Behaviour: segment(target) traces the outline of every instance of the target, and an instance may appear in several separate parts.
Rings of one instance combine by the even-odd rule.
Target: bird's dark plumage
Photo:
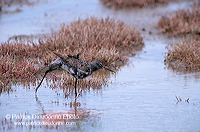
[[[70,74],[76,78],[75,85],[75,97],[77,93],[76,91],[76,87],[77,79],[82,79],[92,74],[93,72],[98,70],[104,67],[106,69],[112,72],[115,72],[111,70],[108,67],[104,66],[101,62],[97,61],[88,62],[83,60],[81,60],[80,61],[79,56],[81,53],[78,54],[73,56],[70,55],[66,56],[61,55],[53,51],[52,51],[55,55],[59,57],[50,64],[44,68],[38,71],[37,73],[41,71],[45,71],[43,72],[45,73],[41,81],[36,89],[36,93],[41,84],[47,74],[48,73],[57,70],[64,70],[68,72]]]

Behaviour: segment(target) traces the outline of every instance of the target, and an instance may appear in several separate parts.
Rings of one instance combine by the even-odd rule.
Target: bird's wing
[[[63,61],[61,62],[66,64],[63,66],[67,66],[62,69],[69,71],[68,72],[70,73],[77,78],[83,78],[91,74],[91,66],[88,62],[78,59],[80,54],[82,53],[80,53],[75,56],[69,56],[71,55],[65,56],[61,55],[53,51],[51,51]]]
[[[71,63],[72,66],[77,68],[78,69],[82,71],[88,72],[89,71],[91,66],[90,65],[88,62],[82,60],[76,59],[74,59],[70,61],[74,61]]]
[[[76,74],[79,78],[83,78],[86,77],[91,74],[91,68],[90,64],[85,61],[79,60],[75,60],[78,62],[73,64],[76,69]]]

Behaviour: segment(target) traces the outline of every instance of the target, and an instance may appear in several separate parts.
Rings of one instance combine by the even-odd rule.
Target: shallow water
[[[100,16],[104,17],[109,16],[116,19],[120,19],[131,25],[135,25],[138,30],[145,28],[145,32],[141,31],[144,38],[145,46],[142,51],[137,53],[136,57],[131,57],[129,65],[122,67],[116,76],[112,76],[110,79],[111,82],[108,87],[104,87],[100,90],[95,90],[84,93],[77,100],[80,106],[74,107],[70,107],[70,103],[74,98],[65,99],[62,91],[49,89],[44,82],[36,97],[34,91],[35,86],[31,86],[28,90],[20,86],[12,86],[16,90],[8,94],[3,93],[0,97],[0,119],[2,119],[0,126],[0,131],[37,131],[89,131],[170,131],[191,132],[196,131],[200,131],[200,92],[199,88],[200,78],[200,73],[186,73],[174,72],[166,67],[163,62],[164,58],[164,53],[167,51],[166,46],[176,40],[167,38],[158,34],[155,28],[155,24],[159,18],[169,10],[176,10],[179,8],[188,8],[189,2],[173,3],[159,7],[154,7],[145,9],[121,10],[117,11],[105,8],[100,2],[95,0],[80,2],[78,0],[65,2],[64,0],[57,3],[52,1],[48,1],[37,6],[31,8],[32,12],[28,7],[23,7],[23,12],[16,14],[2,15],[0,20],[1,30],[7,27],[11,28],[0,36],[1,41],[7,40],[9,36],[20,34],[38,34],[51,32],[51,28],[55,27],[54,31],[57,30],[62,22],[68,23],[79,17]],[[31,115],[49,113],[67,113],[71,111],[75,111],[87,116],[71,125],[61,125],[57,128],[52,128],[36,125],[21,126],[13,125],[9,122],[3,123],[5,119],[9,120],[11,115],[13,122],[18,122],[16,115]],[[183,100],[179,102],[175,97],[181,98]],[[42,121],[32,118],[28,118],[37,121]],[[39,25],[37,20],[42,21]],[[148,34],[150,30],[153,34]],[[22,121],[27,121],[24,117]],[[188,102],[184,101],[189,98]],[[46,16],[44,12],[48,12]],[[11,27],[17,27],[14,29]],[[15,30],[17,32],[11,32]]]

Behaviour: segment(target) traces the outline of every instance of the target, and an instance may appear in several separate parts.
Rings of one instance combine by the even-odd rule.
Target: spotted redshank
[[[99,70],[99,69],[103,68],[110,71],[116,73],[112,70],[111,70],[106,66],[101,63],[102,62],[96,61],[89,62],[79,59],[79,56],[81,53],[71,56],[73,55],[64,56],[53,51],[52,51],[58,58],[51,63],[46,67],[38,71],[37,73],[41,71],[44,71],[44,75],[38,86],[36,88],[35,93],[37,93],[38,88],[39,88],[47,74],[48,73],[57,70],[64,70],[68,72],[70,74],[75,77],[75,98],[77,98],[77,91],[76,87],[78,79],[82,79],[90,75],[95,71]]]

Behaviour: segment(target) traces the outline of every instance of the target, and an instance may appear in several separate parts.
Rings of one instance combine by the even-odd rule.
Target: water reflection
[[[52,129],[53,128],[59,129],[61,127],[69,127],[71,129],[82,129],[80,128],[79,127],[81,122],[82,122],[88,118],[89,118],[90,114],[90,112],[91,111],[78,108],[79,106],[80,108],[80,102],[76,102],[78,101],[76,99],[70,103],[71,109],[67,110],[59,111],[50,111],[46,112],[44,109],[44,106],[43,106],[41,101],[38,99],[37,95],[35,95],[36,101],[38,103],[40,110],[41,108],[42,113],[35,115],[34,117],[40,121],[40,122],[44,124],[43,126],[48,129],[48,128]]]
[[[93,110],[86,109],[80,108],[81,103],[76,100],[74,100],[70,103],[70,108],[68,108],[60,110],[47,110],[45,109],[45,105],[42,104],[45,103],[41,101],[37,95],[35,95],[35,99],[38,109],[37,108],[38,113],[23,112],[23,113],[12,113],[7,114],[1,119],[0,130],[7,130],[5,131],[12,130],[19,131],[24,130],[33,131],[37,130],[41,128],[49,130],[55,130],[76,131],[82,131],[87,128],[91,128],[91,130],[94,126],[98,126],[100,117],[99,116],[99,112],[93,109]]]

